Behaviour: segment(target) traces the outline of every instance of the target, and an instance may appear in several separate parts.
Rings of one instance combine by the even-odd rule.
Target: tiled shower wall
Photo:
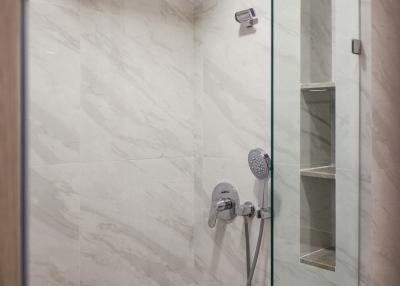
[[[208,228],[207,223],[211,195],[211,191],[217,183],[223,180],[233,183],[238,189],[241,202],[250,201],[257,203],[257,193],[262,186],[258,184],[249,170],[247,163],[247,155],[250,149],[260,147],[270,152],[270,25],[270,2],[257,0],[248,1],[216,0],[205,0],[197,3],[195,10],[195,31],[196,67],[195,82],[196,86],[195,107],[196,134],[195,171],[195,222],[194,235],[195,265],[198,285],[244,285],[246,275],[243,219],[239,217],[233,223],[226,225],[220,224],[214,229]],[[270,263],[270,234],[269,223],[266,222],[264,240],[253,285],[268,285]],[[254,7],[260,18],[258,25],[253,29],[240,28],[234,19],[234,12],[250,7]],[[254,248],[258,233],[258,220],[253,220],[251,241]]]
[[[29,285],[97,285],[243,285],[245,278],[245,263],[243,225],[241,217],[227,225],[219,224],[216,229],[209,229],[207,223],[211,190],[219,181],[226,180],[236,184],[243,202],[249,200],[256,202],[259,186],[247,168],[247,152],[254,147],[269,149],[270,122],[269,3],[258,0],[251,1],[227,0],[212,1],[156,0],[30,0],[28,6],[29,108]],[[260,17],[260,25],[254,30],[241,30],[233,18],[235,10],[255,7]],[[269,266],[269,238],[267,232],[254,283],[266,283]],[[252,225],[252,242],[257,237],[258,219]]]
[[[399,243],[400,237],[399,227],[400,223],[400,151],[399,146],[400,130],[399,126],[400,118],[400,102],[399,98],[400,90],[400,59],[399,55],[400,39],[400,21],[398,15],[400,8],[400,1],[374,0],[361,0],[363,53],[361,59],[361,80],[362,84],[361,103],[361,199],[360,283],[361,286],[398,286],[400,279],[400,247]]]
[[[32,0],[29,4],[29,64],[30,182],[29,186],[30,204],[30,285],[193,285],[193,195],[194,173],[193,169],[194,139],[193,133],[194,111],[193,76],[193,24],[190,6],[158,1],[54,1]]]

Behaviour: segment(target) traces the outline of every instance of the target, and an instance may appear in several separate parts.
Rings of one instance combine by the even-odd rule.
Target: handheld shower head
[[[269,179],[270,172],[271,162],[269,155],[262,149],[261,148],[257,148],[250,151],[248,155],[248,161],[250,169],[255,177],[261,180],[268,179]]]

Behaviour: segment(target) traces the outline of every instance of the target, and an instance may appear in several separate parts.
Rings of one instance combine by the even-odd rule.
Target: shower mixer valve
[[[233,185],[227,182],[222,182],[217,185],[214,189],[212,195],[212,199],[209,217],[208,224],[210,228],[214,228],[216,224],[217,219],[228,221],[233,219],[237,216],[242,216],[253,217],[255,214],[255,206],[250,202],[246,202],[241,206],[237,190]]]
[[[208,224],[211,228],[215,227],[217,219],[221,219],[226,221],[234,219],[237,215],[239,208],[240,203],[238,193],[234,186],[231,184],[226,182],[222,182],[217,185],[214,189],[212,195],[212,199],[209,217]]]
[[[247,275],[246,286],[251,286],[253,277],[257,264],[257,260],[260,253],[264,230],[264,223],[265,219],[271,218],[271,207],[268,206],[268,199],[267,188],[270,177],[271,165],[271,159],[267,153],[261,148],[257,148],[250,151],[248,155],[248,163],[251,171],[257,179],[264,183],[262,188],[259,192],[259,208],[256,212],[254,204],[250,202],[246,202],[242,205],[240,205],[239,195],[235,187],[228,182],[224,182],[217,184],[212,193],[212,199],[208,223],[210,228],[215,228],[217,219],[226,220],[232,220],[238,215],[244,217],[244,229],[246,244],[246,253]],[[250,250],[250,240],[249,221],[247,218],[253,217],[256,213],[260,221],[259,233],[254,255],[252,260]]]
[[[242,206],[240,203],[238,192],[234,186],[227,182],[220,183],[213,189],[212,198],[208,224],[211,228],[215,227],[217,219],[228,221],[233,219],[237,216],[253,217],[256,213],[258,218],[264,220],[272,217],[272,213],[271,208],[268,204],[267,183],[270,177],[271,163],[271,158],[262,148],[257,148],[250,151],[248,155],[248,163],[251,171],[256,178],[264,182],[264,185],[259,193],[259,210],[255,211],[255,206],[250,202],[245,202]]]

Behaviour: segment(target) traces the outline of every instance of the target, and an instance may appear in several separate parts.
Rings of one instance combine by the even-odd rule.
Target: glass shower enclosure
[[[249,272],[247,252],[253,254],[259,231],[259,218],[243,215],[250,204],[259,210],[272,210],[272,218],[265,220],[260,253],[251,286],[358,286],[358,227],[359,51],[359,1],[342,0],[28,0],[26,4],[26,24],[27,84],[26,105],[27,197],[26,276],[29,286],[119,286],[134,285],[157,286],[245,286]],[[250,150],[256,151],[255,159],[272,159],[272,183],[258,175],[269,172],[255,163],[249,167],[248,156]],[[228,186],[235,195],[236,207],[224,197],[229,192],[220,186]],[[215,189],[224,204],[213,208]],[[220,215],[216,207],[229,211]]]

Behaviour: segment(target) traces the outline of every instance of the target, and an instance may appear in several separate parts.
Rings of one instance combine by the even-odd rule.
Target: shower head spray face
[[[262,149],[258,148],[250,151],[248,157],[248,161],[250,169],[256,178],[263,180],[269,178],[270,170],[270,164],[271,164],[269,155]]]

